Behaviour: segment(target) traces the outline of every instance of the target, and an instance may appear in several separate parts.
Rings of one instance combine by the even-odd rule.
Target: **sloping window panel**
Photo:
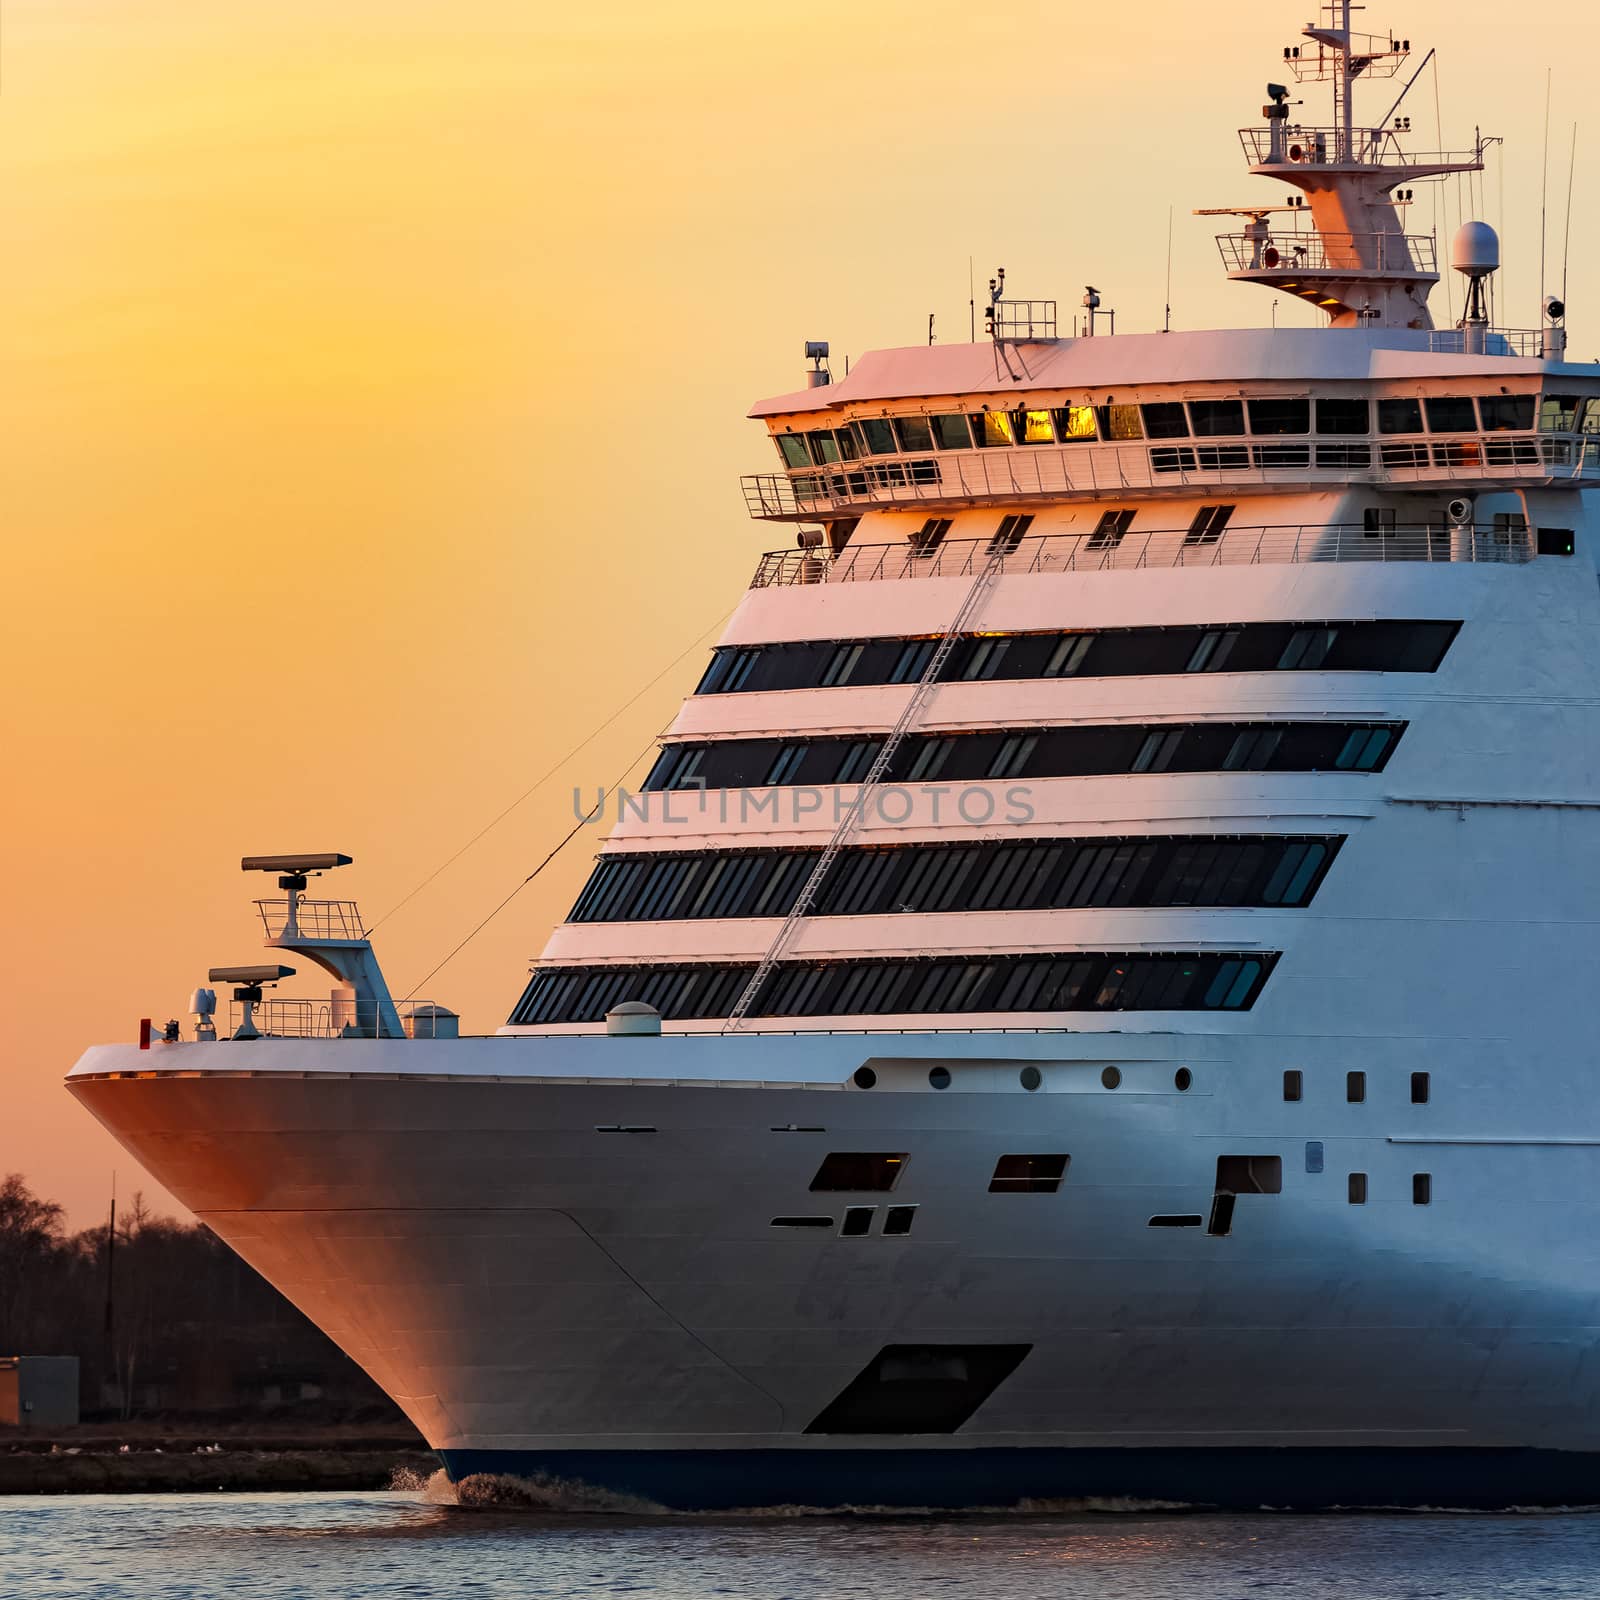
[[[823,687],[841,686],[849,683],[853,673],[860,662],[865,646],[859,643],[839,645],[833,650],[824,666],[820,682]]]
[[[883,740],[857,740],[846,746],[834,781],[840,784],[853,784],[862,781],[867,775],[883,744]]]
[[[1002,411],[985,411],[969,417],[974,438],[979,447],[990,447],[1016,444],[1015,432],[1010,414]]]
[[[1055,416],[1061,442],[1081,442],[1094,440],[1096,436],[1095,409],[1088,406],[1072,406],[1056,410]],[[1132,407],[1118,407],[1118,411],[1133,411]],[[1137,431],[1130,437],[1139,437]]]
[[[1056,439],[1050,411],[1021,409],[1013,414],[1013,426],[1019,441],[1026,445],[1055,443]]]
[[[1095,635],[1086,633],[1063,637],[1048,659],[1043,677],[1073,676],[1078,672],[1090,648],[1095,642]]]
[[[966,416],[962,414],[942,414],[929,417],[935,444],[941,450],[972,448],[972,437]]]
[[[902,452],[926,451],[933,448],[932,434],[927,419],[920,417],[903,417],[895,419],[894,426]]]
[[[856,423],[869,453],[883,455],[895,453],[897,448],[893,432],[888,419],[880,418],[863,418]]]
[[[1144,435],[1140,417],[1140,406],[1126,404],[1118,405],[1114,404],[1097,408],[1102,438],[1113,441],[1132,441],[1141,439]]]
[[[1535,424],[1536,397],[1532,395],[1495,395],[1478,397],[1477,403],[1483,431],[1532,430]]]

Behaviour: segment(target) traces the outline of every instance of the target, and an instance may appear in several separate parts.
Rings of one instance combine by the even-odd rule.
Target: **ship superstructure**
[[[1328,328],[1143,334],[1059,335],[1054,305],[992,294],[983,341],[878,352],[832,382],[820,344],[807,387],[757,404],[777,467],[744,480],[749,510],[796,535],[768,557],[500,1032],[457,1040],[450,1012],[393,1004],[353,906],[306,900],[306,875],[344,857],[269,858],[289,896],[264,911],[274,949],[308,956],[341,980],[325,1011],[262,999],[273,969],[217,969],[255,1015],[234,1039],[91,1049],[68,1082],[151,1170],[322,1325],[404,1405],[454,1473],[551,1472],[666,1504],[1002,1504],[1061,1495],[1137,1495],[1237,1504],[1600,1502],[1595,1221],[1600,1122],[1588,1082],[1600,588],[1587,491],[1600,482],[1600,369],[1566,361],[1563,305],[1525,334],[1495,325],[1493,234],[1473,223],[1452,244],[1471,291],[1458,327],[1432,326],[1435,240],[1404,231],[1412,185],[1481,166],[1484,150],[1408,155],[1402,117],[1356,124],[1356,87],[1401,69],[1410,41],[1353,34],[1342,2],[1285,52],[1286,75],[1333,85],[1332,123],[1304,126],[1280,83],[1243,139],[1249,170],[1291,187],[1220,242],[1229,275],[1317,303]]]

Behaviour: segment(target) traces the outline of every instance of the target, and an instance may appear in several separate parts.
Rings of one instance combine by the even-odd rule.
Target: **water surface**
[[[1600,1596],[1600,1517],[1589,1515],[1233,1516],[1132,1511],[1051,1516],[640,1518],[461,1509],[416,1493],[17,1497],[0,1501],[0,1595],[6,1600],[281,1600],[360,1600],[409,1596],[530,1597],[661,1596],[681,1600],[1073,1600],[1257,1600],[1424,1600],[1498,1600]]]

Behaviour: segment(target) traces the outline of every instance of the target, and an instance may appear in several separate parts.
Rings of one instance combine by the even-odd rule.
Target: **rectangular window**
[[[814,464],[819,465],[834,463],[840,459],[837,443],[831,430],[819,430],[808,433],[806,437]]]
[[[1472,399],[1464,396],[1425,397],[1424,402],[1429,431],[1433,433],[1452,432],[1477,432],[1477,419]]]
[[[1431,1173],[1415,1173],[1412,1179],[1412,1201],[1414,1205],[1427,1205],[1431,1203]]]
[[[1363,527],[1365,536],[1370,537],[1388,536],[1395,533],[1397,525],[1397,512],[1395,508],[1385,507],[1368,507],[1363,510]]]
[[[1478,397],[1478,407],[1483,431],[1529,431],[1535,427],[1535,395],[1498,395]]]
[[[1283,1101],[1288,1102],[1301,1102],[1303,1095],[1303,1072],[1299,1069],[1290,1069],[1283,1072]]]
[[[1236,507],[1231,505],[1202,506],[1196,514],[1184,538],[1184,545],[1206,545],[1218,542]]]
[[[1037,410],[1019,409],[1013,416],[1013,429],[1019,441],[1026,445],[1056,443],[1050,410]]]
[[[1017,549],[1034,520],[1034,514],[1009,514],[1002,518],[996,533],[989,541],[988,548],[990,552],[1009,555]]]
[[[1115,548],[1119,544],[1131,525],[1135,512],[1131,509],[1117,511],[1108,511],[1103,513],[1088,540],[1086,548],[1091,550]]]
[[[1000,1156],[988,1187],[990,1193],[1053,1193],[1058,1191],[1071,1159],[1067,1154],[1015,1154]]]
[[[1309,399],[1271,398],[1267,399],[1251,399],[1248,404],[1251,433],[1257,435],[1301,435],[1310,432],[1310,404]]]
[[[931,554],[944,539],[952,524],[953,518],[928,518],[920,528],[909,535],[909,542],[915,555],[920,556]]]
[[[770,1226],[774,1227],[804,1229],[833,1229],[835,1219],[831,1216],[779,1216],[771,1219]]]
[[[922,417],[902,417],[894,419],[894,428],[901,450],[905,452],[927,451],[933,448],[931,431],[927,420]]]
[[[812,464],[804,437],[790,433],[775,436],[777,443],[786,466],[790,468],[805,468]]]
[[[1181,402],[1146,404],[1140,407],[1146,437],[1153,439],[1186,438],[1189,434],[1187,415]]]
[[[1574,554],[1575,546],[1574,530],[1569,529],[1539,528],[1536,537],[1536,554],[1540,556],[1558,556],[1569,557]]]
[[[1016,442],[1011,416],[1007,412],[990,410],[970,415],[973,437],[979,447],[1008,446]]]
[[[1540,403],[1538,424],[1540,432],[1574,433],[1580,431],[1580,421],[1585,403],[1582,398],[1570,395],[1550,395],[1544,397]]]
[[[906,1153],[875,1153],[835,1152],[826,1156],[809,1186],[811,1192],[886,1192],[893,1189],[908,1159]]]
[[[869,1235],[876,1210],[875,1206],[852,1206],[845,1209],[843,1220],[839,1231],[841,1237],[863,1237]]]
[[[1350,1205],[1361,1205],[1367,1203],[1368,1195],[1368,1181],[1367,1174],[1362,1172],[1353,1172],[1348,1175],[1347,1184],[1347,1200]]]
[[[1307,1141],[1305,1145],[1305,1169],[1307,1174],[1316,1175],[1324,1172],[1325,1150],[1323,1141]]]
[[[856,424],[864,440],[869,453],[881,455],[895,454],[897,447],[889,419],[881,418],[860,418]]]
[[[1096,421],[1094,408],[1087,406],[1070,406],[1055,410],[1054,416],[1060,439],[1064,443],[1093,441],[1096,437]],[[1119,410],[1133,411],[1133,407],[1119,408]]]
[[[947,450],[972,448],[972,437],[965,414],[937,414],[929,418],[933,439],[938,449]]]
[[[1364,1071],[1349,1071],[1346,1076],[1346,1097],[1348,1103],[1364,1103],[1366,1096],[1366,1075]]]
[[[904,1236],[911,1232],[917,1208],[916,1204],[887,1207],[881,1236],[888,1237]]]
[[[1428,1072],[1415,1072],[1410,1075],[1410,1098],[1412,1104],[1425,1104],[1429,1102],[1430,1086],[1430,1076]]]
[[[1383,434],[1414,434],[1423,432],[1421,402],[1414,398],[1383,398],[1378,401],[1379,432]]]
[[[1366,398],[1319,398],[1316,402],[1316,432],[1326,435],[1367,435],[1370,431],[1369,405]]]
[[[1140,416],[1140,406],[1128,404],[1108,405],[1097,408],[1100,437],[1110,441],[1136,441],[1144,437]]]
[[[1197,437],[1209,437],[1243,435],[1245,431],[1243,402],[1238,400],[1217,400],[1213,401],[1190,401],[1188,407],[1193,435]]]

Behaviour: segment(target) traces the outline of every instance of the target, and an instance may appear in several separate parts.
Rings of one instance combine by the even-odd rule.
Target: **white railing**
[[[1370,530],[1359,524],[1311,524],[1298,526],[1228,527],[1219,537],[1208,539],[1181,529],[1129,533],[1119,537],[1056,534],[1026,537],[1000,559],[1000,571],[1007,573],[1045,573],[1315,562],[1462,562],[1518,564],[1532,560],[1538,547],[1535,530],[1440,526]],[[947,540],[925,551],[906,543],[850,545],[830,559],[805,551],[772,551],[762,557],[750,587],[934,577],[965,577],[983,570],[995,548],[993,539]]]
[[[1386,273],[1407,272],[1436,273],[1437,266],[1436,243],[1431,235],[1382,232],[1329,234],[1310,232],[1217,235],[1217,241],[1226,269],[1231,272],[1260,272]]]
[[[317,900],[300,900],[296,912],[298,932],[309,939],[360,941],[366,936],[357,904],[349,901]],[[269,939],[281,939],[285,934],[291,901],[284,899],[261,899],[255,902]]]
[[[1000,300],[985,308],[985,329],[997,339],[1026,342],[1030,340],[1049,341],[1057,338],[1057,302],[1053,300]]]
[[[1522,358],[1544,358],[1546,333],[1542,330],[1488,328],[1483,331],[1483,348],[1468,350],[1466,330],[1459,328],[1433,330],[1429,332],[1428,348],[1431,353],[1476,354]]]
[[[1345,130],[1328,127],[1292,125],[1283,132],[1278,160],[1285,165],[1332,165],[1387,166],[1426,169],[1475,167],[1482,159],[1479,151],[1408,152],[1401,145],[1398,130],[1390,128],[1356,128],[1351,130],[1349,151],[1344,150]],[[1252,166],[1273,163],[1272,130],[1266,126],[1239,130],[1243,151]]]
[[[254,1006],[254,1025],[263,1037],[322,1039],[345,1037],[377,1038],[379,1021],[379,1002],[375,1000],[352,1000],[335,1003],[329,999],[288,997],[265,999]],[[416,1012],[433,1004],[422,999],[398,1002],[397,1010],[407,1037],[411,1030],[406,1025]],[[242,1019],[242,1008],[239,1002],[230,1002],[227,1037],[236,1031]]]
[[[749,513],[755,519],[800,520],[873,507],[923,506],[931,509],[991,501],[1114,495],[1129,491],[1198,488],[1210,494],[1231,486],[1274,486],[1294,483],[1405,482],[1573,477],[1600,472],[1598,441],[1551,435],[1492,433],[1443,437],[1258,436],[1234,439],[1186,438],[1146,443],[999,447],[920,457],[885,457],[792,473],[747,475],[740,480]]]

